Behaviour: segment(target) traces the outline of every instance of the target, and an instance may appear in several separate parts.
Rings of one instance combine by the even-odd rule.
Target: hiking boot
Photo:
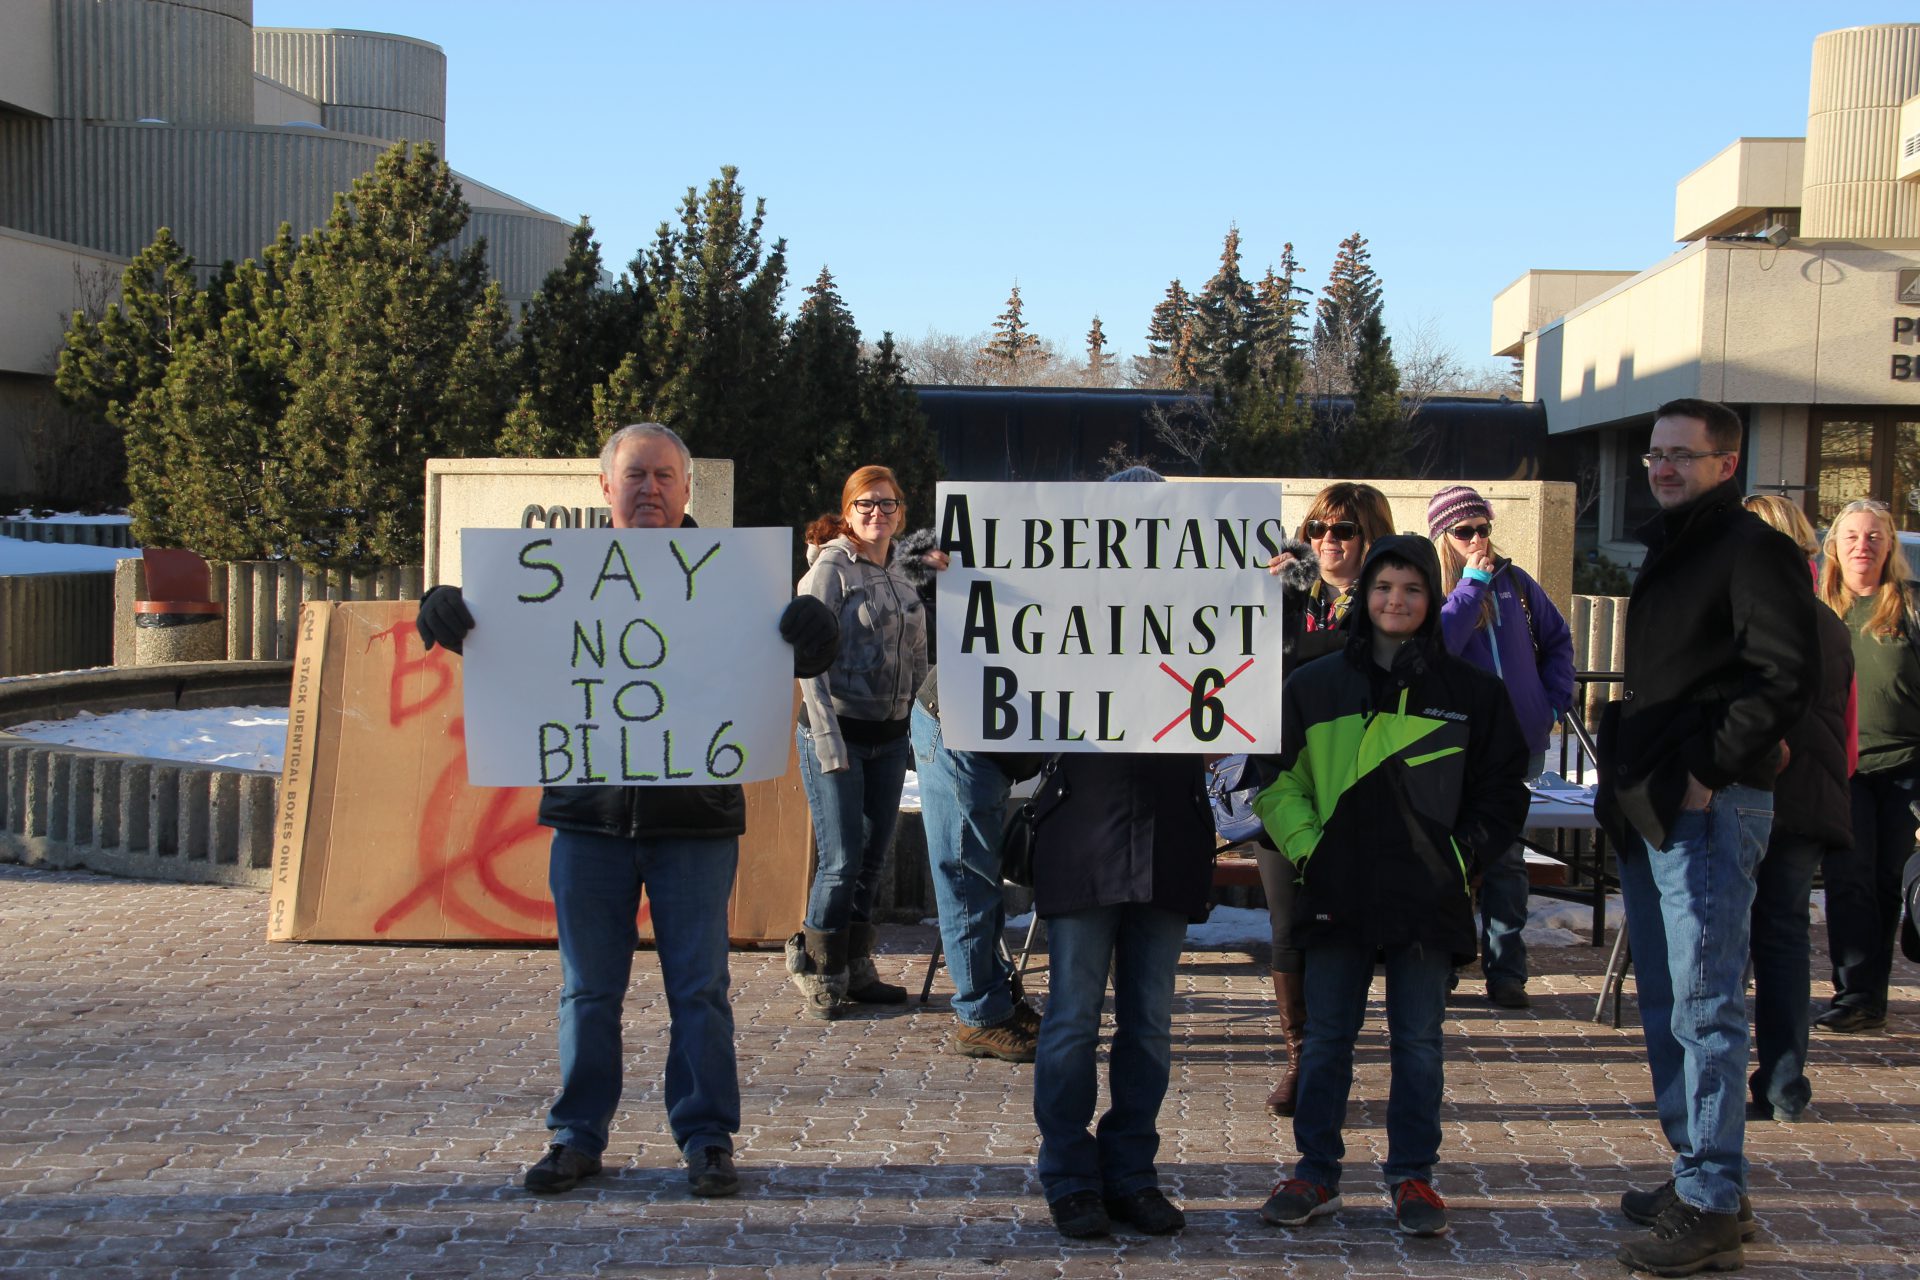
[[[1397,1225],[1404,1234],[1419,1237],[1431,1237],[1445,1234],[1449,1229],[1444,1201],[1427,1181],[1420,1179],[1407,1179],[1393,1186],[1390,1193]]]
[[[875,1004],[904,1004],[909,997],[905,987],[881,981],[873,957],[878,932],[871,923],[855,922],[848,927],[847,970],[848,976],[846,998],[853,1002]]]
[[[1651,1191],[1628,1191],[1621,1196],[1620,1205],[1621,1214],[1638,1225],[1652,1225],[1674,1204],[1679,1202],[1674,1181],[1670,1179]],[[1758,1229],[1748,1195],[1741,1193],[1737,1217],[1742,1241],[1753,1239]]]
[[[687,1181],[693,1195],[705,1197],[721,1197],[735,1195],[739,1189],[739,1181],[731,1152],[726,1148],[716,1145],[708,1145],[686,1154]]]
[[[527,1170],[524,1176],[524,1189],[533,1194],[556,1194],[571,1190],[582,1180],[599,1175],[602,1171],[602,1163],[599,1158],[571,1145],[554,1143],[542,1159]]]
[[[1706,1212],[1676,1198],[1645,1233],[1624,1243],[1615,1256],[1627,1268],[1660,1276],[1686,1276],[1705,1270],[1736,1270],[1744,1264],[1741,1228],[1736,1214]]]
[[[1184,1212],[1166,1198],[1157,1187],[1147,1187],[1123,1195],[1105,1197],[1104,1208],[1112,1222],[1128,1223],[1147,1235],[1166,1235],[1182,1230],[1186,1224]]]
[[[1071,1192],[1049,1202],[1048,1207],[1056,1228],[1063,1236],[1076,1239],[1094,1238],[1109,1235],[1111,1228],[1111,1222],[1100,1195],[1091,1191]]]
[[[1487,998],[1490,1003],[1498,1007],[1508,1009],[1529,1009],[1531,1003],[1524,982],[1498,981],[1490,981],[1487,986]]]
[[[986,1027],[977,1027],[961,1024],[955,1034],[954,1049],[959,1055],[974,1058],[996,1058],[1006,1062],[1031,1063],[1036,1058],[1037,1032],[1022,1025],[1017,1006],[1015,1012],[1000,1022]]]
[[[1814,1020],[1813,1027],[1819,1030],[1843,1034],[1859,1034],[1884,1031],[1886,1024],[1885,1013],[1876,1014],[1854,1006],[1833,1006]]]
[[[840,1016],[847,1001],[846,933],[804,929],[789,938],[785,945],[785,961],[793,983],[803,996],[805,1013],[816,1019],[830,1020]]]
[[[1342,1199],[1336,1190],[1301,1179],[1289,1178],[1277,1184],[1260,1211],[1260,1218],[1269,1224],[1288,1227],[1304,1225],[1314,1217],[1333,1213],[1341,1207]]]

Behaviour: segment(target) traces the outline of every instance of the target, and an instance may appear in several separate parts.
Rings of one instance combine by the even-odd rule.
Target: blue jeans
[[[1488,984],[1498,982],[1524,985],[1528,977],[1526,945],[1522,934],[1529,914],[1530,881],[1525,861],[1525,847],[1517,841],[1494,858],[1484,870],[1478,903],[1482,919],[1482,965]],[[1527,780],[1536,779],[1545,767],[1544,751],[1529,758]]]
[[[1813,839],[1774,828],[1758,868],[1755,899],[1750,914],[1751,952],[1754,974],[1754,1038],[1757,1064],[1748,1081],[1752,1099],[1770,1106],[1778,1119],[1796,1120],[1810,1103],[1811,1087],[1805,1074],[1810,1021],[1810,891],[1822,850]]]
[[[637,915],[644,886],[668,1005],[669,1042],[663,1090],[672,1134],[682,1151],[717,1146],[729,1149],[741,1122],[729,988],[727,908],[736,873],[738,842],[734,837],[629,839],[568,831],[554,832],[548,877],[555,904],[564,985],[559,1010],[559,1041],[562,1088],[547,1117],[554,1140],[598,1156],[604,1151],[622,1091],[622,1009],[638,939]]]
[[[1188,921],[1181,915],[1141,903],[1094,908],[1047,918],[1050,972],[1047,1008],[1039,1031],[1034,1073],[1034,1113],[1041,1140],[1037,1166],[1045,1197],[1050,1203],[1071,1192],[1092,1191],[1115,1197],[1159,1185],[1154,1160],[1160,1142],[1156,1119],[1170,1079],[1172,994]],[[1111,967],[1115,997],[1115,1030],[1108,1063],[1110,1109],[1098,1120],[1097,1137],[1089,1132],[1097,1097],[1097,1054],[1101,1017]]]
[[[1748,1170],[1744,1155],[1745,1079],[1749,1040],[1744,985],[1756,873],[1771,830],[1772,794],[1741,785],[1715,791],[1708,809],[1682,812],[1673,823],[1668,848],[1654,851],[1635,833],[1618,851],[1619,873],[1654,1096],[1662,1128],[1675,1153],[1673,1172],[1677,1194],[1695,1208],[1717,1213],[1736,1213]]]
[[[911,738],[919,784],[923,821],[944,952],[955,987],[952,1008],[960,1023],[981,1028],[1002,1022],[1012,1014],[1011,969],[1003,955],[1000,937],[1005,927],[1000,845],[1010,787],[1007,777],[986,755],[945,749],[938,720],[916,702],[911,715]]]
[[[818,859],[804,919],[808,928],[823,931],[841,931],[851,923],[870,923],[875,895],[893,839],[906,772],[912,755],[907,737],[878,744],[846,743],[850,767],[831,773],[823,772],[806,726],[795,729],[804,788],[812,820]]]
[[[1304,986],[1307,1021],[1293,1129],[1299,1157],[1293,1176],[1330,1188],[1339,1188],[1345,1151],[1342,1135],[1353,1077],[1353,1049],[1365,1015],[1378,947],[1366,943],[1308,946],[1304,952]],[[1441,1139],[1440,1109],[1444,1085],[1442,1022],[1452,965],[1450,953],[1413,943],[1384,947],[1391,1078],[1386,1122],[1388,1154],[1381,1171],[1389,1187],[1411,1178],[1430,1182]]]
[[[1828,852],[1824,865],[1830,952],[1833,964],[1834,1007],[1852,1007],[1877,1016],[1885,1016],[1902,904],[1902,872],[1913,850],[1916,821],[1906,805],[1920,796],[1913,770],[1903,769],[1854,775],[1850,782],[1853,848]]]

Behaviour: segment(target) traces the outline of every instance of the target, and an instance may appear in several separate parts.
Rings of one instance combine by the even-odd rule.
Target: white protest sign
[[[463,596],[476,625],[464,643],[465,733],[469,779],[474,785],[694,785],[758,781],[784,775],[792,741],[792,654],[778,634],[778,618],[793,594],[790,578],[791,532],[783,529],[589,529],[521,530],[468,528],[462,532]]]
[[[938,676],[943,739],[956,749],[1064,752],[1251,752],[1278,751],[1282,652],[1280,583],[1264,568],[1283,540],[1278,487],[1266,484],[942,483],[937,487],[938,529],[952,566],[937,578]]]

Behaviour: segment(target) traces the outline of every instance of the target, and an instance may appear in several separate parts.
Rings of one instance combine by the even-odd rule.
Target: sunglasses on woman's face
[[[1328,537],[1341,542],[1351,541],[1358,537],[1360,531],[1356,522],[1344,520],[1330,523],[1322,520],[1307,520],[1303,528],[1308,539],[1316,540]]]
[[[1449,535],[1456,540],[1463,542],[1469,542],[1477,538],[1490,538],[1491,532],[1491,526],[1488,522],[1470,525],[1459,525],[1448,530]]]

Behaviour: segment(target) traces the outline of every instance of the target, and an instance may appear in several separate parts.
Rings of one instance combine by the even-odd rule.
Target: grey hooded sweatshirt
[[[833,665],[820,676],[799,680],[805,716],[820,769],[830,773],[850,764],[840,717],[873,722],[904,721],[927,670],[926,613],[915,589],[901,571],[899,555],[890,548],[890,564],[884,568],[860,558],[845,536],[806,549],[810,566],[798,585],[799,592],[814,595],[834,611],[840,625],[840,646]]]

